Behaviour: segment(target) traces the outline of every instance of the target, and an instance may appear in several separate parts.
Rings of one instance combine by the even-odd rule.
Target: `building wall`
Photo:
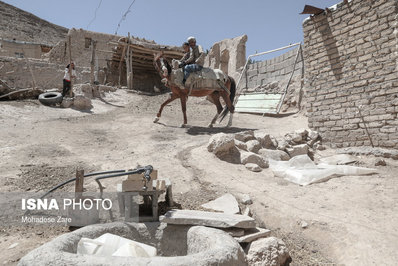
[[[38,44],[24,42],[8,40],[0,39],[0,56],[4,56],[20,58],[41,58],[42,54],[43,54],[42,49],[42,45]]]
[[[34,87],[32,74],[33,72],[37,87],[44,90],[56,88],[61,89],[63,85],[63,79],[65,68],[64,64],[49,63],[48,61],[37,59],[29,59],[28,61],[25,59],[10,57],[0,57],[0,76],[10,87],[21,88],[30,88]],[[74,80],[75,84],[80,83],[84,83],[90,80],[90,69],[88,68],[77,67],[76,70],[77,74],[77,78]]]
[[[398,148],[398,122],[397,118],[398,106],[397,31],[397,0],[351,0],[348,5],[343,2],[337,5],[335,9],[325,14],[321,14],[303,22],[304,38],[304,49],[307,107],[310,128],[319,131],[323,137],[324,141],[329,142],[332,147],[363,146],[370,146],[371,142],[362,121],[362,115],[374,146],[389,148]]]
[[[96,41],[96,56],[99,69],[107,67],[107,61],[112,58],[112,49],[116,46],[108,42],[116,42],[121,36],[112,35],[72,28],[69,30],[68,35],[65,40],[60,42],[50,51],[49,58],[50,62],[64,64],[69,64],[69,55],[68,38],[71,37],[71,48],[72,60],[75,62],[76,66],[86,67],[90,67],[91,63],[92,49],[91,40]]]

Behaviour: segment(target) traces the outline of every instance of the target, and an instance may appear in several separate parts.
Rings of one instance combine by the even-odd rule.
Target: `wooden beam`
[[[69,58],[69,63],[70,67],[69,65],[70,82],[70,87],[69,96],[72,97],[73,95],[73,78],[71,77],[73,77],[72,73],[73,75],[73,70],[71,65],[72,61],[71,46],[71,37],[69,34],[68,38]]]
[[[120,62],[119,63],[119,81],[118,83],[120,87],[121,85],[121,73],[122,75],[121,71],[122,73],[121,66],[123,61],[124,55],[125,57],[126,47],[128,46],[124,46]]]
[[[83,185],[84,183],[84,170],[78,169],[76,169],[76,173],[75,190],[75,197],[77,198],[81,198],[82,196],[83,191],[84,187]]]
[[[91,64],[91,73],[90,78],[91,84],[94,84],[95,79],[94,70],[95,50],[96,52],[96,41],[91,40],[92,52],[90,66]]]

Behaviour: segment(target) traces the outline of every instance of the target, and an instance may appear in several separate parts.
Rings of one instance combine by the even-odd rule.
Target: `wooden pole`
[[[82,197],[84,180],[84,170],[76,169],[76,174],[75,191],[75,196],[76,198],[80,198]]]
[[[70,82],[70,87],[69,96],[72,97],[73,95],[73,87],[72,74],[73,72],[71,64],[72,62],[71,45],[71,37],[69,34],[68,39],[69,56],[69,60],[70,68],[69,66]]]
[[[128,76],[129,80],[129,84],[128,89],[132,90],[133,88],[133,63],[132,65],[133,61],[133,51],[132,48],[129,54],[130,58],[129,59],[129,74]],[[130,33],[128,34],[129,36],[129,42],[130,40]],[[130,45],[129,46],[130,48]]]
[[[94,69],[95,65],[94,63],[95,57],[96,41],[93,41],[92,39],[91,43],[92,51],[90,65],[91,63],[91,71],[90,80],[91,84],[94,84],[95,78],[94,73]]]
[[[123,48],[122,55],[120,59],[119,66],[119,81],[118,83],[120,87],[121,85],[121,78],[122,70],[121,66],[122,68],[122,63],[125,56],[126,50],[127,47],[125,45]]]
[[[23,53],[26,60],[26,62],[27,64],[32,77],[33,87],[34,88],[38,87],[37,86],[37,85],[34,74],[29,61],[27,57],[25,57],[25,52],[23,48],[21,48]]]
[[[130,59],[130,45],[127,46],[127,47],[126,62],[126,70],[127,86],[129,90],[130,88],[130,66],[131,68]],[[130,43],[130,33],[128,33],[128,44]]]

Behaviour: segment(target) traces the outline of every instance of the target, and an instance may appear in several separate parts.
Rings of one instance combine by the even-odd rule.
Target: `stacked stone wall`
[[[342,2],[328,12],[306,20],[303,24],[304,35],[305,87],[310,128],[319,131],[325,141],[330,143],[332,147],[369,146],[373,143],[376,147],[398,148],[398,123],[397,119],[398,105],[397,30],[397,10],[398,2],[394,0],[353,0],[346,3]]]

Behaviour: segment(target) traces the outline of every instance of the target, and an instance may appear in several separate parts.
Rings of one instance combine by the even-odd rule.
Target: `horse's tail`
[[[236,83],[234,79],[230,76],[228,76],[229,79],[231,84],[230,87],[230,100],[232,105],[233,105],[235,96],[236,94]],[[229,109],[227,105],[226,105],[223,110],[221,114],[220,115],[220,123],[223,120],[230,110]]]
[[[235,96],[236,94],[236,84],[235,80],[231,77],[229,75],[229,79],[231,83],[230,92],[230,100],[233,106]]]

